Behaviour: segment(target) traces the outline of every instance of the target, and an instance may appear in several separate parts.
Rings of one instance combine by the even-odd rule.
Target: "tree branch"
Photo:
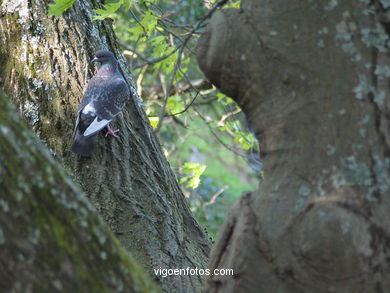
[[[199,93],[200,92],[197,92],[193,99],[190,102],[182,111],[172,114],[167,114],[163,117],[170,117],[179,115],[185,112],[186,112],[196,99],[198,97]],[[148,117],[161,117],[158,115],[148,115]]]
[[[218,196],[220,196],[228,187],[229,186],[224,186],[224,187],[220,189],[220,190],[213,194],[213,195],[209,201],[204,203],[203,206],[204,207],[205,207],[211,204],[214,204]]]
[[[170,82],[167,88],[168,88],[165,98],[162,110],[159,116],[158,124],[154,132],[156,133],[160,130],[164,116],[165,116],[166,105],[168,101],[169,97],[169,93],[173,83],[174,78],[175,78],[177,70],[179,69],[181,61],[181,57],[185,47],[195,31],[202,25],[205,20],[212,16],[213,13],[219,8],[226,4],[228,0],[221,0],[216,3],[216,4],[197,24],[189,33],[187,37],[184,40],[180,47],[177,60],[176,60],[174,68]]]

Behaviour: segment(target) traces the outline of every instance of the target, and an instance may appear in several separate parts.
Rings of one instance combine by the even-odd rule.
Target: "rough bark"
[[[83,194],[73,183],[43,145],[20,118],[15,107],[11,106],[4,94],[0,90],[0,244],[0,284],[2,292],[149,292],[158,292],[157,287],[140,267],[133,258],[129,257]]]
[[[258,190],[243,197],[230,213],[211,255],[211,268],[234,268],[234,277],[209,277],[207,287],[208,292],[386,292],[390,289],[390,173],[389,31],[389,11],[385,11],[379,1],[268,1],[242,0],[241,9],[227,9],[214,15],[198,46],[198,60],[207,77],[225,93],[233,97],[246,113],[259,141],[265,177]]]
[[[92,21],[92,9],[101,4],[97,1],[77,1],[61,18],[47,17],[47,1],[3,0],[0,9],[0,36],[2,40],[0,44],[0,84],[14,99],[21,113],[59,161],[63,164],[68,172],[80,185],[125,248],[153,275],[153,268],[168,268],[205,267],[210,245],[208,239],[190,213],[176,179],[167,162],[159,144],[139,104],[133,81],[124,61],[117,48],[115,38],[109,21]],[[79,159],[70,152],[72,130],[78,105],[81,99],[85,85],[95,70],[89,62],[96,50],[103,48],[114,51],[120,62],[120,66],[132,88],[133,96],[126,109],[113,126],[120,128],[120,139],[105,139],[101,135],[94,154],[91,159]],[[187,291],[196,293],[201,287],[201,277],[197,276],[159,278],[164,290],[171,292]]]

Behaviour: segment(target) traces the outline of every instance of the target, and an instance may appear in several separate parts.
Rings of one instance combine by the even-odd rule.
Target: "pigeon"
[[[118,68],[118,62],[112,52],[105,50],[98,50],[91,62],[99,62],[101,66],[97,73],[91,79],[84,94],[77,116],[73,133],[73,140],[72,151],[79,155],[87,157],[91,156],[97,140],[98,133],[105,128],[107,129],[106,136],[111,135],[118,138],[117,133],[120,129],[114,130],[109,125],[116,115],[120,113],[130,96],[130,90],[127,83]]]

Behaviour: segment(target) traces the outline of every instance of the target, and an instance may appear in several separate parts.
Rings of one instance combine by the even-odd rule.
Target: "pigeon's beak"
[[[98,58],[97,57],[93,57],[95,58],[91,59],[91,63],[98,62]]]

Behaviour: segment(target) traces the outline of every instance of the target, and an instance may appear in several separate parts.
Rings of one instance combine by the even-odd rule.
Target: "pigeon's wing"
[[[72,137],[74,141],[77,134],[80,136],[85,130],[88,126],[88,116],[97,116],[93,112],[95,111],[91,111],[91,113],[88,113],[92,106],[94,101],[98,96],[99,92],[101,92],[99,88],[101,87],[98,85],[102,83],[94,76],[90,81],[86,90],[83,96],[83,98],[79,107],[75,124]],[[88,104],[89,106],[86,110],[83,115],[83,111]],[[84,115],[89,114],[91,115]]]
[[[84,106],[78,113],[73,134],[73,138],[72,151],[77,154],[83,156],[89,156],[92,154],[96,141],[96,135],[92,135],[87,137],[82,134],[85,130],[93,120],[95,116],[94,111],[90,112],[83,113],[82,110],[86,108]],[[88,109],[91,107],[87,107],[87,111]],[[83,98],[83,103],[85,100]]]
[[[91,102],[80,109],[76,123],[76,127],[74,135],[75,135],[77,131],[83,136],[86,137],[90,136],[96,133],[103,128],[110,122],[105,119],[99,119],[97,111],[95,107],[95,102],[93,99]],[[101,126],[100,128],[93,132],[87,132],[88,129],[92,129],[89,127],[97,120],[100,122],[96,125],[92,127],[96,128],[97,126]]]
[[[87,137],[95,134],[108,125],[112,120],[123,108],[130,94],[128,86],[122,76],[118,77],[115,77],[108,82],[102,84],[97,86],[91,91],[92,97],[86,105],[79,111],[79,128],[82,134]]]

